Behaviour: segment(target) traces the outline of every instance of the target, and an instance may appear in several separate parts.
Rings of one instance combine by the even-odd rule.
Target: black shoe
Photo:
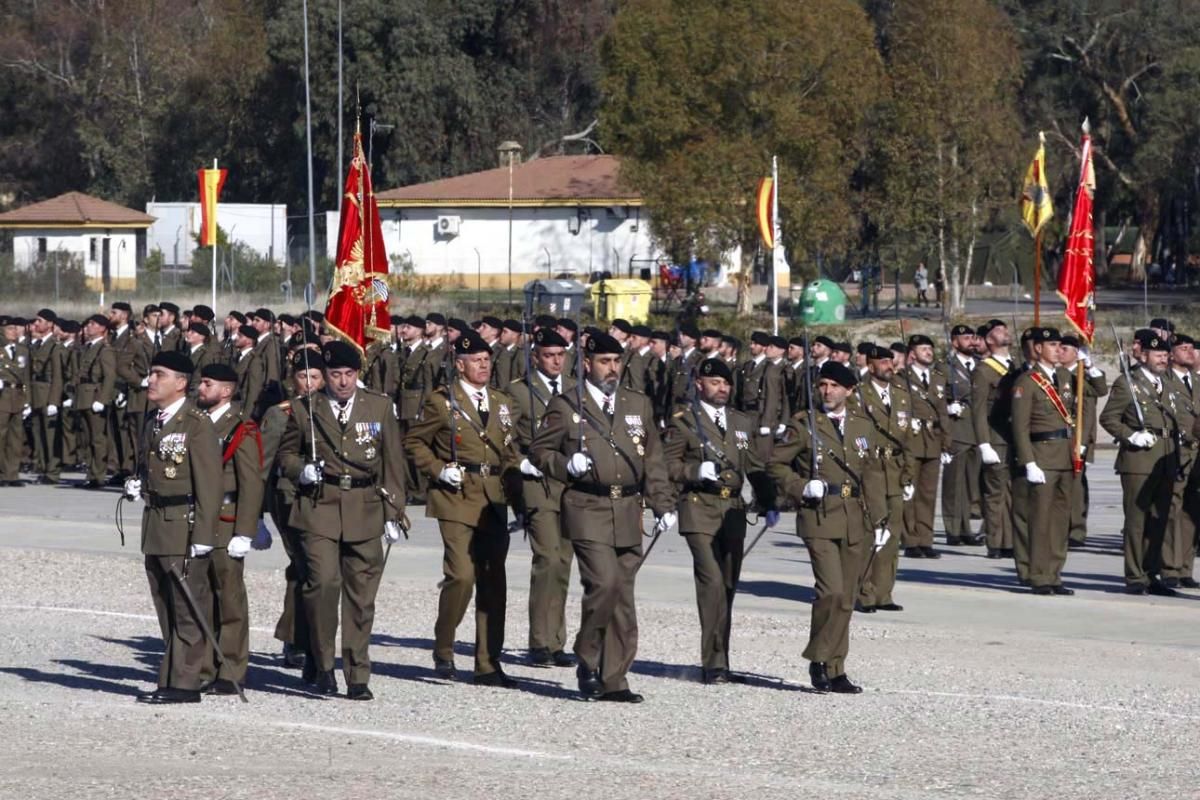
[[[456,676],[456,670],[453,660],[445,660],[434,656],[434,672],[437,677],[446,680],[454,680]]]
[[[1069,540],[1068,543],[1068,549],[1071,550],[1083,549],[1086,543],[1081,541]]]
[[[581,662],[576,669],[579,690],[586,699],[595,699],[600,697],[604,693],[603,689],[603,685],[596,671],[588,668]]]
[[[834,677],[830,683],[830,690],[836,693],[854,694],[858,694],[862,692],[861,688],[850,681],[845,674]]]
[[[12,480],[7,482],[3,485],[10,487],[17,488],[26,486],[27,482],[23,480]]]
[[[302,668],[306,666],[307,661],[306,656],[304,651],[297,648],[293,645],[289,643],[283,643],[282,657],[283,665],[288,668]]]
[[[57,478],[53,478],[45,475],[41,475],[37,480],[37,483],[41,485],[58,485],[61,481]]]
[[[1052,594],[1060,596],[1072,596],[1076,593],[1073,590],[1061,585],[1052,586]]]
[[[554,667],[571,667],[575,666],[576,661],[574,656],[559,649],[552,654]]]
[[[966,535],[962,537],[962,542],[964,546],[979,546],[985,543],[982,536]]]
[[[1135,595],[1146,595],[1148,592],[1148,587],[1140,584],[1133,584],[1131,585],[1127,585],[1124,590],[1126,594]]]
[[[854,610],[859,613],[875,613],[876,609],[875,606],[864,605],[860,602],[856,602],[855,605]]]
[[[1002,558],[1002,551],[998,549],[988,547],[985,558],[995,560]]]
[[[517,688],[518,682],[506,675],[502,670],[497,669],[493,672],[474,676],[473,683],[478,686],[483,686],[501,688]]]
[[[197,690],[187,690],[165,687],[150,693],[137,696],[137,702],[156,705],[162,704],[201,703],[201,692]]]
[[[328,696],[337,695],[339,691],[337,680],[333,670],[319,672],[315,684],[314,691],[319,694]]]
[[[222,695],[226,696],[239,694],[236,684],[232,681],[227,679],[217,679],[202,689],[202,693],[208,695]]]
[[[602,701],[637,704],[644,702],[644,697],[640,694],[635,693],[627,689],[615,691],[601,694],[598,699]]]
[[[1180,587],[1180,582],[1178,578],[1172,577],[1165,577],[1160,580],[1162,585],[1172,589],[1176,589]]]
[[[80,487],[86,490],[98,490],[104,488],[100,481],[96,480],[88,480]]]
[[[904,556],[908,558],[921,558],[925,557],[923,550],[918,547],[909,547],[904,549]]]
[[[531,666],[549,668],[553,663],[555,659],[548,648],[536,648],[530,650],[528,654],[528,661]]]
[[[920,547],[921,550],[925,558],[932,559],[937,559],[941,558],[941,554],[932,547]]]
[[[1200,584],[1194,579],[1190,577],[1182,577],[1179,583],[1182,588],[1193,589],[1200,588]]]
[[[346,699],[360,701],[370,701],[374,699],[373,694],[365,683],[353,683],[348,685]]]
[[[1031,588],[1032,594],[1037,595],[1050,595],[1054,593],[1053,591],[1054,587],[1050,586],[1036,586]]]
[[[946,546],[961,546],[963,543],[963,538],[956,536],[946,536]]]
[[[1015,557],[1013,548],[1002,548],[1000,551],[1002,558],[1013,558]]]
[[[316,659],[306,654],[302,670],[302,681],[308,685],[316,685],[318,674]]]
[[[117,473],[110,477],[104,484],[108,487],[116,487],[120,488],[123,487],[128,475],[127,473]]]
[[[1165,597],[1175,597],[1180,596],[1178,592],[1159,581],[1152,581],[1147,591],[1151,595]]]
[[[832,685],[828,675],[826,663],[821,662],[811,662],[809,669],[811,683],[814,689],[820,692],[824,692],[831,691]]]
[[[903,610],[903,606],[902,606],[893,602],[892,603],[880,604],[874,607],[876,610],[881,611],[898,612]]]
[[[717,684],[726,684],[730,682],[730,676],[728,670],[723,668],[717,668],[713,669],[702,669],[702,680],[704,684],[716,685]]]

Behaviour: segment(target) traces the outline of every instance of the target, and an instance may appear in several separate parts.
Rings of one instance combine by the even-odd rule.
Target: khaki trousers
[[[1200,482],[1197,478],[1198,472],[1193,466],[1187,480],[1175,482],[1169,521],[1162,552],[1162,577],[1187,578],[1193,577],[1197,538],[1197,514],[1200,509],[1198,498],[1200,491]]]
[[[1011,469],[1005,462],[1003,452],[1000,464],[982,465],[982,490],[981,505],[987,547],[994,550],[1010,549],[1014,548],[1013,539],[1013,505]]]
[[[164,655],[159,667],[158,687],[188,690],[199,690],[202,684],[202,672],[212,644],[207,642],[193,610],[171,574],[172,567],[182,569],[185,561],[182,556],[147,556],[143,559],[164,645]],[[212,601],[207,562],[203,559],[188,560],[188,573],[184,578],[196,602],[199,613],[208,613],[212,606]]]
[[[88,466],[87,475],[88,480],[103,482],[106,476],[108,449],[108,428],[107,411],[96,413],[89,409],[81,412],[87,436],[89,450],[87,462]]]
[[[1125,520],[1123,529],[1125,583],[1130,586],[1146,586],[1162,570],[1162,551],[1174,487],[1175,462],[1172,457],[1159,460],[1154,472],[1148,475],[1134,474],[1121,474]]]
[[[307,570],[303,588],[304,610],[309,623],[309,656],[314,658],[318,671],[332,671],[335,661],[340,599],[343,671],[347,684],[367,684],[370,675],[369,642],[373,624],[375,599],[382,573],[383,549],[380,536],[354,542],[332,539],[304,531],[300,538]]]
[[[692,555],[694,580],[701,630],[701,662],[704,669],[728,669],[733,605],[741,572],[746,533],[745,510],[731,509],[725,515],[720,528],[713,534],[686,532],[685,538]]]
[[[637,651],[638,631],[634,593],[636,573],[642,550],[641,544],[634,547],[620,548],[594,541],[574,540],[572,544],[577,558],[583,589],[581,624],[576,637],[574,650],[582,665],[598,672],[606,693],[628,689],[626,676]]]
[[[1045,469],[1045,484],[1029,484],[1029,518],[1028,523],[1029,577],[1032,587],[1057,586],[1062,584],[1061,574],[1067,557],[1071,507],[1075,476],[1072,470],[1057,470]]]
[[[824,662],[830,678],[845,674],[845,658],[848,653],[850,620],[852,615],[857,585],[869,545],[865,536],[852,546],[846,539],[803,538],[808,551],[814,576],[816,597],[812,603],[810,637],[802,657],[812,662]]]
[[[304,552],[301,534],[286,524],[292,508],[280,501],[273,505],[272,518],[280,534],[280,538],[289,562],[285,570],[285,592],[281,613],[275,629],[274,635],[277,640],[291,645],[297,649],[309,651],[308,623],[303,598],[303,589],[307,571],[304,561]]]
[[[23,418],[20,411],[14,413],[0,412],[0,480],[9,481],[18,480],[24,442]]]
[[[1080,473],[1074,476],[1074,480],[1069,537],[1069,541],[1081,544],[1086,543],[1087,531],[1087,522],[1089,498],[1089,490],[1086,472],[1087,468],[1086,462]]]
[[[869,567],[865,566],[862,584],[858,596],[859,602],[864,606],[884,605],[893,603],[893,592],[896,581],[900,542],[904,524],[904,512],[906,504],[901,495],[888,497],[888,529],[892,534],[881,550],[871,560],[869,549],[866,553],[867,559],[871,561]]]
[[[206,659],[202,677],[205,682],[217,679],[232,680],[240,684],[245,682],[249,653],[249,621],[248,601],[244,579],[244,559],[229,558],[226,548],[217,548],[208,556],[209,576],[213,603],[212,608],[213,631],[217,637],[224,663],[218,672],[212,648],[206,649]]]
[[[461,523],[444,520],[439,521],[444,548],[443,557],[443,580],[439,583],[440,592],[438,612],[435,628],[434,654],[438,659],[453,660],[456,628],[462,622],[474,592],[475,596],[475,675],[485,675],[498,670],[505,636],[506,597],[507,593],[505,561],[510,543],[505,521],[490,511],[483,514],[480,525],[474,528]]]
[[[534,509],[529,522],[529,539],[532,552],[529,604],[529,649],[546,648],[552,653],[565,650],[566,645],[565,609],[569,588],[573,551],[569,541],[562,533],[560,515],[556,510]]]
[[[915,494],[914,499],[905,510],[906,520],[903,541],[903,547],[932,547],[934,542],[933,531],[934,512],[936,504],[940,466],[940,460],[936,456],[930,459],[917,458],[913,460],[915,467]]]
[[[1029,516],[1030,486],[1024,475],[1024,467],[1018,469],[1011,479],[1012,509],[1012,545],[1014,561],[1018,579],[1023,583],[1028,583],[1030,579],[1030,561]]]
[[[972,535],[971,519],[972,493],[971,489],[972,475],[978,476],[978,462],[973,464],[970,457],[974,450],[973,445],[957,442],[953,442],[951,451],[954,457],[951,463],[943,468],[941,480],[943,524],[947,538],[968,536]]]
[[[60,478],[62,454],[62,440],[60,430],[61,413],[53,417],[48,417],[44,410],[33,412],[31,416],[31,429],[34,451],[35,470],[46,477],[56,480]]]

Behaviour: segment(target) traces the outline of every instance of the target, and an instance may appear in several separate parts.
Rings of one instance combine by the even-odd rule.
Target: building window
[[[97,248],[98,240],[96,237],[89,237],[89,261],[93,263],[98,261],[98,252]]]
[[[39,261],[44,260],[48,251],[47,237],[39,237],[37,240],[37,252]]]

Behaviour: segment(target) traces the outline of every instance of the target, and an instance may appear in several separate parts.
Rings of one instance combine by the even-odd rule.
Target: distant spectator
[[[944,274],[942,268],[939,266],[936,273],[934,282],[935,294],[935,303],[938,307],[942,307],[945,288]]]
[[[914,285],[917,296],[917,306],[929,306],[927,293],[929,286],[929,278],[927,268],[925,262],[921,261],[918,265],[914,274]]]

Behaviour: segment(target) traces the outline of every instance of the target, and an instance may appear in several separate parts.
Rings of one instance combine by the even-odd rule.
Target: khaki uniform
[[[754,431],[754,446],[757,453],[764,462],[770,458],[776,429],[788,419],[788,408],[783,369],[764,356],[759,359],[744,362],[738,370],[738,392],[733,406],[752,420]]]
[[[388,341],[376,341],[367,347],[365,361],[366,366],[363,372],[365,385],[372,390],[394,399],[400,380],[400,364],[397,352]]]
[[[629,347],[625,352],[621,374],[621,385],[630,390],[649,395],[647,391],[647,370],[653,357],[648,346],[644,353]]]
[[[732,408],[725,408],[725,432],[721,431],[699,402],[676,411],[664,436],[664,457],[671,480],[679,490],[679,529],[692,553],[693,573],[701,628],[700,649],[702,667],[706,670],[729,670],[732,612],[742,565],[747,523],[742,491],[744,481],[753,481],[760,509],[773,508],[773,499],[765,473],[765,465],[754,449],[755,422]],[[719,481],[700,481],[698,474],[701,463],[712,461],[718,471]],[[710,445],[705,447],[697,431],[702,431]]]
[[[905,522],[902,545],[906,548],[916,547],[929,548],[933,546],[933,523],[938,489],[941,453],[951,450],[952,442],[946,406],[947,389],[944,377],[930,367],[926,383],[912,365],[894,379],[895,384],[910,392],[911,410],[909,443],[908,447],[910,467],[914,479],[915,493],[913,502],[904,506]]]
[[[263,394],[266,384],[266,370],[265,365],[255,349],[250,347],[244,354],[238,353],[235,357],[233,367],[238,377],[236,397],[241,405],[252,410],[256,409]]]
[[[194,367],[190,388],[193,393],[200,382],[202,369],[211,364],[220,362],[224,356],[220,349],[211,342],[202,344],[194,350],[189,350],[188,355]]]
[[[62,443],[60,423],[63,415],[64,384],[62,347],[51,335],[45,341],[34,339],[30,346],[30,396],[32,432],[36,470],[46,478],[57,481],[61,473]],[[47,413],[48,406],[54,406],[58,411],[53,417]]]
[[[1178,429],[1179,462],[1162,552],[1162,577],[1179,579],[1193,577],[1196,548],[1196,519],[1200,504],[1197,497],[1200,489],[1200,474],[1197,470],[1197,456],[1200,449],[1200,388],[1195,373],[1186,373],[1187,381],[1172,369],[1167,371],[1167,384],[1171,387],[1174,403],[1172,414]]]
[[[673,408],[678,405],[687,403],[693,390],[694,372],[703,357],[698,348],[693,348],[689,354],[680,356],[675,359],[672,366],[670,397],[670,407]]]
[[[31,380],[29,351],[26,345],[19,343],[6,343],[0,346],[0,381],[4,381],[0,393],[0,481],[18,481],[24,443],[23,413],[30,400],[29,389]]]
[[[88,474],[89,481],[104,481],[106,473],[106,462],[109,444],[108,413],[116,394],[117,367],[116,354],[106,340],[100,339],[84,345],[80,355],[78,377],[74,405],[84,424],[89,443]],[[93,411],[93,403],[104,405],[104,410],[97,412]]]
[[[945,405],[956,402],[964,408],[958,417],[947,416],[953,461],[943,469],[941,486],[943,523],[948,540],[972,537],[971,522],[971,510],[977,500],[981,464],[975,446],[977,442],[973,421],[974,411],[972,407],[972,374],[977,365],[974,359],[969,359],[966,365],[955,353],[944,363],[946,387]]]
[[[998,357],[990,356],[981,360],[972,375],[972,423],[978,444],[989,443],[999,457],[999,463],[993,465],[981,464],[981,507],[988,550],[997,552],[1013,548],[1013,481],[1009,450],[1011,435],[1010,391],[1017,374],[1011,362],[1007,364]]]
[[[675,501],[648,397],[622,388],[615,392],[611,421],[585,387],[582,420],[574,396],[553,398],[531,447],[531,460],[544,474],[567,485],[562,500],[562,523],[575,551],[584,590],[580,628],[573,647],[583,668],[597,672],[606,694],[628,689],[626,676],[637,651],[638,629],[634,597],[635,578],[642,551],[643,499],[658,517],[674,508]],[[594,467],[580,479],[572,479],[566,467],[571,456],[584,450],[592,459]]]
[[[526,371],[525,352],[521,344],[510,347],[502,345],[497,341],[496,345],[493,351],[493,367],[490,380],[493,387],[504,391],[513,381],[523,379]]]
[[[301,486],[288,523],[300,533],[306,571],[303,595],[310,636],[307,666],[322,673],[334,669],[340,596],[343,673],[348,684],[367,684],[370,676],[369,642],[374,620],[374,605],[383,566],[382,537],[386,521],[399,520],[404,510],[405,455],[391,399],[360,388],[355,394],[347,422],[343,427],[332,410],[329,395],[323,392],[290,401],[292,408],[277,455],[281,475],[297,484],[315,444],[317,458],[325,464],[320,483]]]
[[[257,408],[247,405],[252,410],[254,418],[260,418],[266,408],[284,399],[285,394],[282,388],[283,372],[281,365],[282,357],[279,338],[273,333],[268,333],[260,335],[254,347],[254,352],[262,363],[264,382],[262,390],[263,394],[259,398],[259,404]]]
[[[145,507],[143,511],[141,549],[165,647],[158,678],[158,687],[198,691],[202,683],[202,673],[213,643],[206,642],[196,615],[170,572],[180,570],[202,614],[208,615],[212,605],[207,558],[186,560],[189,544],[216,546],[222,491],[220,446],[209,417],[187,400],[160,430],[155,422],[148,432],[145,453],[140,459]]]
[[[284,574],[286,586],[283,605],[275,630],[276,639],[301,651],[309,651],[307,618],[304,611],[303,588],[307,571],[304,565],[303,550],[300,533],[290,525],[291,512],[297,497],[297,486],[292,480],[281,474],[277,458],[282,438],[292,414],[292,402],[288,400],[269,408],[260,425],[263,447],[264,509],[270,515],[278,532],[289,562]]]
[[[160,331],[156,339],[156,346],[155,353],[166,351],[181,351],[184,346],[181,330],[173,324],[168,331]]]
[[[671,363],[669,359],[652,356],[647,365],[645,394],[650,398],[654,409],[656,422],[659,428],[664,427],[670,412],[671,372]]]
[[[1083,430],[1082,443],[1086,448],[1083,467],[1075,477],[1069,538],[1072,543],[1084,544],[1087,536],[1087,520],[1089,504],[1089,491],[1087,475],[1087,465],[1094,462],[1097,424],[1097,399],[1108,394],[1108,385],[1105,376],[1097,370],[1097,375],[1085,374],[1084,391]],[[1074,370],[1068,369],[1074,377]],[[1073,385],[1076,378],[1072,377]]]
[[[885,404],[878,388],[868,375],[859,385],[856,394],[852,396],[857,402],[857,412],[869,422],[874,430],[876,456],[883,474],[888,517],[887,528],[891,534],[884,546],[875,556],[864,576],[857,600],[864,608],[892,604],[905,507],[914,501],[904,502],[904,486],[913,484],[908,448],[911,428],[911,401],[906,391],[894,382],[887,387],[889,404]]]
[[[66,343],[61,343],[58,351],[64,383],[64,399],[59,422],[62,441],[62,461],[70,470],[82,461],[82,452],[86,447],[86,438],[81,442],[78,432],[81,419],[79,409],[75,407],[75,396],[77,392],[81,346],[77,340],[72,340]],[[68,399],[71,403],[71,408],[66,407]]]
[[[109,408],[108,426],[110,442],[109,463],[118,478],[134,473],[136,449],[138,442],[138,423],[145,418],[146,405],[144,391],[139,383],[149,374],[149,361],[144,358],[145,351],[130,325],[122,331],[113,335],[110,345],[114,353],[116,366],[115,399],[121,403],[121,408],[116,401]],[[140,412],[130,407],[134,387],[138,388]]]
[[[874,542],[873,529],[887,520],[888,512],[884,474],[876,454],[880,445],[871,424],[848,408],[842,434],[824,412],[817,412],[814,422],[818,454],[815,475],[812,471],[812,440],[809,433],[807,411],[794,416],[776,447],[768,469],[780,495],[787,495],[798,507],[796,529],[808,549],[814,575],[816,597],[812,605],[810,636],[803,655],[807,660],[826,664],[830,679],[844,674],[849,642],[849,625],[860,580]],[[811,478],[826,483],[826,496],[818,501],[808,501],[801,496],[805,485]]]
[[[508,552],[507,505],[518,503],[521,494],[513,401],[505,394],[488,386],[479,390],[487,395],[487,417],[482,419],[476,401],[465,393],[457,379],[450,388],[459,411],[453,411],[447,387],[438,387],[427,399],[420,420],[411,426],[404,442],[415,464],[429,479],[425,516],[438,519],[443,543],[443,575],[435,630],[434,657],[452,662],[456,631],[475,593],[475,676],[482,676],[498,670],[504,639],[507,593],[505,560]],[[464,471],[462,485],[455,490],[439,481],[441,470],[453,461]],[[450,442],[456,442],[453,454]]]
[[[1028,463],[1035,462],[1045,475],[1045,483],[1033,484],[1026,481],[1028,496],[1028,580],[1034,588],[1062,586],[1062,570],[1066,562],[1072,495],[1074,486],[1073,453],[1075,390],[1071,383],[1071,375],[1061,368],[1055,368],[1050,376],[1040,365],[1034,365],[1016,380],[1012,393],[1012,428],[1016,470],[1023,474]],[[1045,389],[1038,381],[1043,377],[1050,385]],[[1052,401],[1057,395],[1061,408]]]
[[[1143,368],[1135,366],[1131,373],[1133,389],[1123,375],[1117,380],[1100,418],[1101,427],[1120,442],[1115,468],[1121,477],[1124,511],[1124,573],[1127,586],[1148,586],[1161,570],[1162,545],[1169,518],[1170,507],[1179,465],[1179,454],[1175,441],[1176,428],[1170,414],[1171,408],[1185,401],[1175,399],[1175,392],[1163,374],[1161,393]],[[1127,438],[1140,428],[1133,401],[1135,391],[1144,416],[1145,428],[1156,436],[1150,448],[1134,448]]]
[[[426,343],[418,342],[409,353],[405,354],[401,368],[398,406],[402,430],[405,436],[420,417],[425,402],[434,387],[429,381],[431,375],[438,374],[431,368],[427,369],[428,362],[432,359],[439,370],[442,363],[436,359],[444,358],[444,348],[436,356]],[[425,503],[427,489],[427,477],[411,460],[412,456],[409,451],[407,496],[415,503]]]

